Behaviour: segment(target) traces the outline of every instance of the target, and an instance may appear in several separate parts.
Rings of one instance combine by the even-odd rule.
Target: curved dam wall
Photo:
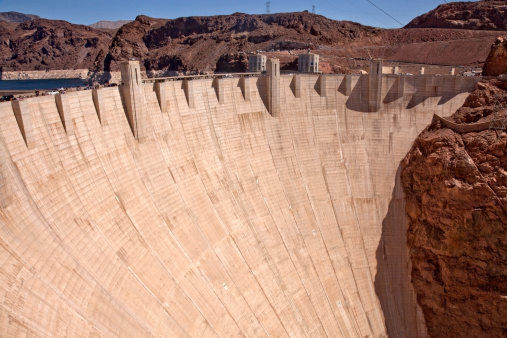
[[[446,117],[457,109],[477,80],[456,77],[340,76],[279,76],[277,94],[268,93],[266,78],[228,78],[141,84],[136,101],[138,114],[133,116],[126,87],[74,92],[55,97],[48,96],[0,105],[0,331],[7,336],[63,336],[272,337],[409,337],[426,336],[425,325],[410,284],[410,267],[405,241],[405,218],[403,196],[397,173],[399,163],[420,131],[431,121],[434,112]],[[280,105],[275,118],[268,109],[274,97]]]

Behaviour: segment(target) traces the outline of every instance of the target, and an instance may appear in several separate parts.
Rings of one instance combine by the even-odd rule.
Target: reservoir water
[[[85,86],[85,80],[78,78],[66,78],[62,79],[41,79],[19,80],[0,80],[0,90],[45,90],[59,88],[68,88],[72,87]]]

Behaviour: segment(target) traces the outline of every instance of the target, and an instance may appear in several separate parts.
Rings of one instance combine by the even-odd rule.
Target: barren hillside
[[[37,19],[17,25],[12,23],[0,22],[0,71],[71,69],[86,68],[92,71],[117,71],[119,61],[135,57],[140,59],[142,68],[147,71],[149,76],[179,72],[203,73],[216,71],[241,72],[247,68],[246,53],[261,51],[280,58],[282,69],[297,69],[297,54],[309,48],[321,55],[321,64],[323,72],[356,72],[362,61],[372,58],[380,58],[389,62],[420,63],[437,65],[468,66],[481,67],[499,33],[496,29],[503,27],[499,24],[482,26],[478,29],[454,29],[459,28],[479,28],[473,25],[478,9],[472,11],[473,15],[461,17],[460,21],[468,24],[452,25],[440,24],[435,28],[426,28],[428,20],[416,19],[404,29],[381,29],[347,21],[337,21],[305,11],[301,12],[254,15],[235,13],[231,15],[202,17],[187,17],[175,19],[159,19],[140,15],[133,21],[124,25],[117,31],[70,24],[64,21]],[[454,14],[459,8],[473,5],[486,8],[484,22],[496,22],[494,13],[500,13],[506,5],[503,1],[484,1],[475,3],[455,3],[445,9],[453,8]],[[441,5],[433,16],[443,17]]]
[[[490,30],[507,30],[507,1],[503,0],[482,0],[484,1],[464,2],[454,2],[442,4],[435,9],[427,13],[417,17],[407,24],[405,28],[450,28],[467,29]]]
[[[40,19],[36,19],[16,25],[0,23],[0,56],[2,71],[17,70],[38,70],[43,71],[57,69],[81,69],[92,68],[96,60],[107,53],[111,38],[109,34],[86,26],[71,24],[65,21]]]
[[[25,14],[17,12],[9,11],[11,12],[0,12],[0,22],[7,22],[20,23],[40,18],[38,15],[29,14]]]

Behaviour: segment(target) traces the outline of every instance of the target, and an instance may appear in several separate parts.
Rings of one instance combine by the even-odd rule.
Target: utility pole
[[[270,8],[270,1],[269,1],[265,3],[266,5],[266,14],[270,14],[271,13]]]
[[[315,5],[312,5],[312,14],[315,14]]]

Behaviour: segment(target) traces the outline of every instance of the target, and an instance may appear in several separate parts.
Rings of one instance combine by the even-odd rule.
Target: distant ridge
[[[105,20],[103,21],[99,21],[93,24],[89,25],[90,27],[98,29],[115,29],[119,28],[125,24],[132,22],[134,20],[127,20],[109,21]]]
[[[8,22],[21,23],[29,21],[40,18],[39,16],[31,14],[27,14],[11,11],[7,12],[0,12],[0,21]]]
[[[142,60],[141,69],[151,76],[180,73],[241,72],[247,70],[247,53],[265,51],[268,57],[279,57],[281,69],[289,71],[297,69],[297,53],[310,49],[321,55],[322,72],[357,72],[369,58],[380,58],[387,61],[441,65],[465,65],[481,67],[498,35],[498,31],[489,31],[473,29],[431,29],[425,28],[403,29],[382,29],[348,21],[338,21],[304,11],[299,12],[248,15],[241,12],[227,15],[170,19],[152,18],[142,15],[118,28],[93,28],[97,26],[105,27],[115,21],[103,21],[89,26],[72,24],[61,20],[36,19],[20,23],[0,21],[0,55],[2,71],[35,71],[87,69],[93,72],[119,71],[119,62],[133,57]],[[124,20],[116,22],[119,26]]]
[[[452,2],[440,5],[429,12],[415,18],[404,27],[406,28],[445,28],[462,29],[485,30],[507,30],[507,1],[503,0],[484,0],[473,2]]]

